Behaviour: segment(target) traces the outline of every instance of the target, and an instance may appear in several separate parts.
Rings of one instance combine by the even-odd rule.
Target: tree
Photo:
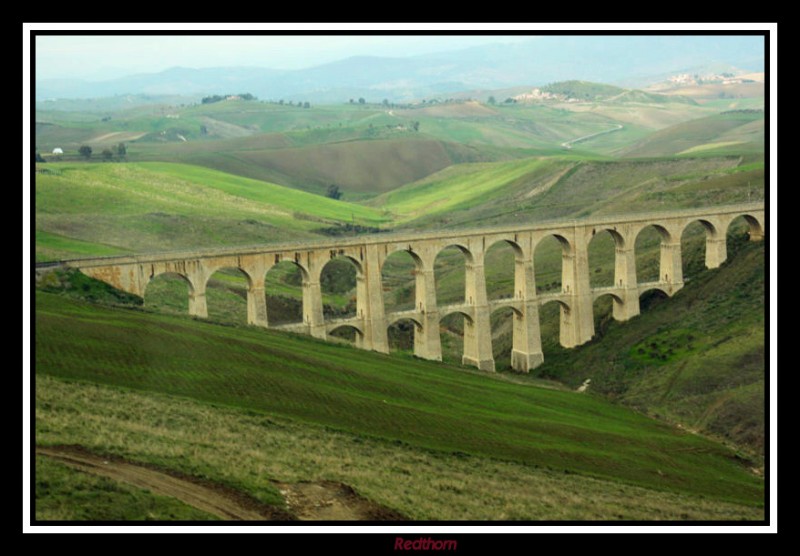
[[[420,122],[418,121],[413,121],[411,125],[412,129],[416,132],[420,131],[419,130]]]
[[[102,156],[105,161],[111,161],[113,158],[113,152],[108,148],[107,148],[102,151]]]
[[[494,96],[489,96],[488,100],[488,104],[494,105],[495,103],[496,105],[496,100]]]
[[[47,162],[46,161],[38,151],[36,151],[35,156],[35,162],[43,163]]]
[[[83,145],[78,149],[79,154],[87,159],[90,159],[92,154],[92,149],[91,147],[87,145]]]
[[[307,101],[303,103],[303,108],[308,109],[310,108],[310,103]]]
[[[326,196],[332,199],[338,200],[342,198],[343,192],[341,192],[339,186],[334,184],[330,184],[327,189]]]
[[[127,149],[125,144],[121,142],[117,145],[117,154],[121,157],[125,157],[127,153]]]
[[[364,105],[366,102],[366,100],[362,97],[361,96],[358,100],[358,103],[362,105]]]
[[[383,106],[387,107],[389,106],[389,102],[388,99],[384,98],[382,102]]]

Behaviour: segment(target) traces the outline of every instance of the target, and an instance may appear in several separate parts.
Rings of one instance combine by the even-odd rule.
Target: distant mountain
[[[478,89],[500,89],[521,85],[540,86],[548,83],[573,79],[638,86],[649,84],[670,73],[697,72],[706,67],[733,67],[749,71],[764,71],[763,37],[750,36],[542,36],[521,43],[488,45],[432,55],[397,58],[359,56],[301,70],[277,70],[257,67],[173,68],[158,73],[133,75],[111,80],[94,82],[79,80],[41,80],[36,86],[36,98],[93,98],[126,94],[150,94],[189,95],[249,92],[263,99],[307,100],[314,102],[340,102],[363,96],[371,101],[402,101]]]

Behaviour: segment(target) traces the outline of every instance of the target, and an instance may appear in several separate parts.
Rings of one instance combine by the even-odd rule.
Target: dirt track
[[[196,508],[226,520],[276,521],[299,520],[319,521],[330,520],[361,520],[376,521],[405,519],[401,515],[361,497],[349,487],[340,483],[328,482],[288,484],[274,483],[285,498],[289,512],[264,504],[245,494],[230,488],[212,483],[175,475],[117,458],[108,458],[96,455],[79,446],[37,447],[36,454],[47,456],[81,471],[133,485],[163,496],[170,496]]]

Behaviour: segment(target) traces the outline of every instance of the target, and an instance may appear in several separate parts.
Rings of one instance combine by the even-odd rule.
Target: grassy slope
[[[389,209],[407,226],[421,229],[427,227],[470,227],[566,217],[579,218],[594,214],[607,214],[695,207],[763,199],[764,175],[763,164],[740,165],[741,157],[717,157],[623,161],[611,161],[579,156],[569,156],[546,159],[525,159],[510,162],[455,166],[377,198],[371,204]]]
[[[213,327],[193,320],[83,304],[50,294],[37,294],[37,373],[189,396],[200,400],[273,413],[367,435],[400,440],[426,448],[486,455],[671,491],[691,493],[747,504],[761,504],[761,484],[731,459],[731,453],[717,445],[591,397],[521,386],[431,363],[397,356],[383,356],[303,338],[244,328]]]
[[[681,123],[656,132],[636,144],[620,151],[621,155],[627,157],[643,157],[666,156],[697,153],[698,151],[716,154],[762,152],[764,148],[764,112],[726,112]]]
[[[574,387],[588,378],[592,378],[592,389],[631,406],[684,425],[688,428],[727,439],[754,452],[762,452],[764,445],[765,356],[764,319],[764,245],[746,242],[739,235],[729,246],[730,260],[719,270],[694,272],[695,278],[669,301],[657,302],[644,310],[642,315],[626,323],[613,322],[607,314],[598,318],[598,338],[579,350],[564,350],[556,345],[555,329],[543,340],[547,359],[536,375],[558,379]]]
[[[206,246],[264,243],[311,237],[311,230],[336,222],[356,222],[373,226],[386,220],[377,210],[306,193],[267,183],[191,166],[165,163],[109,164],[47,164],[48,173],[36,175],[36,225],[42,241],[41,259],[52,253],[60,256],[79,255],[111,249],[145,251]],[[93,245],[59,243],[54,236],[87,242]]]
[[[420,449],[417,445],[350,434],[257,412],[199,402],[190,398],[57,379],[39,374],[36,379],[36,440],[41,444],[79,444],[99,453],[126,457],[240,489],[269,504],[282,505],[270,481],[337,481],[352,486],[359,494],[398,511],[412,519],[437,520],[660,520],[763,519],[763,509],[725,503],[711,499],[656,491],[485,457]],[[71,514],[81,510],[82,492],[71,497]],[[46,468],[37,478],[49,481]]]

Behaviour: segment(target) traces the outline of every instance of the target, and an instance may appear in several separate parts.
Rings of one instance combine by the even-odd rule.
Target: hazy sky
[[[514,42],[530,40],[531,36],[401,36],[391,35],[349,36],[339,35],[271,36],[65,36],[37,36],[36,41],[36,78],[67,78],[106,79],[136,73],[152,73],[176,66],[196,68],[222,66],[255,66],[282,69],[294,69],[312,66],[356,55],[368,55],[402,57],[458,49],[481,44]]]

